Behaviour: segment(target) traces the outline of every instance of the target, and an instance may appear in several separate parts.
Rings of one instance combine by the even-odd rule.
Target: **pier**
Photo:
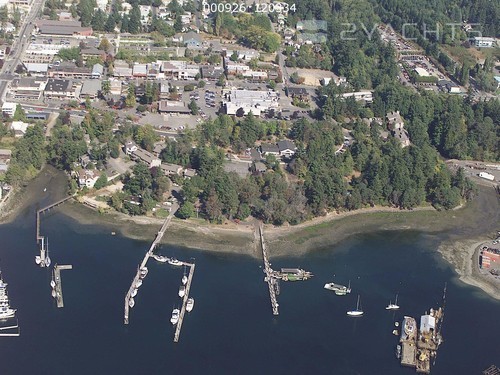
[[[259,231],[261,247],[263,256],[264,266],[264,271],[266,275],[265,280],[268,284],[269,291],[273,315],[279,315],[279,311],[278,309],[279,305],[277,301],[276,292],[277,288],[276,285],[277,281],[274,276],[274,272],[270,265],[267,255],[267,251],[264,239],[262,222],[259,226]]]
[[[20,335],[20,330],[17,320],[15,325],[5,326],[0,327],[0,337],[19,337]],[[6,331],[8,332],[3,332]]]
[[[36,263],[40,265],[40,267],[46,267],[50,266],[50,260],[48,257],[48,253],[47,242],[44,236],[40,235],[40,224],[41,226],[40,218],[40,214],[53,208],[65,202],[74,196],[68,196],[37,211],[36,216],[36,240],[39,245],[40,243],[40,255],[36,257]]]
[[[131,299],[133,299],[132,295],[133,291],[137,288],[138,281],[141,280],[141,271],[146,265],[150,257],[153,257],[153,252],[163,237],[170,222],[178,208],[178,206],[173,206],[171,212],[164,222],[160,229],[157,233],[155,238],[140,264],[136,274],[132,282],[130,287],[127,292],[124,303],[124,324],[129,324],[129,316]]]
[[[181,309],[178,322],[176,328],[174,336],[174,342],[178,342],[179,340],[180,335],[184,316],[186,311],[186,307],[187,301],[189,297],[189,293],[193,276],[194,276],[195,265],[196,264],[192,263],[183,262],[183,265],[190,267],[189,275],[188,276],[188,280],[185,287],[185,295],[184,295]]]
[[[64,307],[63,295],[62,288],[62,282],[60,272],[62,270],[70,270],[72,269],[72,265],[57,265],[57,263],[54,267],[53,272],[53,277],[55,282],[55,286],[54,288],[56,295],[54,298],[56,299],[57,307],[60,308]]]

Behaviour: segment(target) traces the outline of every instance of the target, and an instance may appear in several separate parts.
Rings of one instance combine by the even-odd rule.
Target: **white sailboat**
[[[51,263],[51,260],[49,256],[48,242],[48,238],[47,236],[46,251],[46,255],[44,263],[45,267],[49,267]]]
[[[357,305],[355,310],[353,310],[347,311],[347,315],[353,317],[358,317],[363,315],[364,313],[360,307],[360,297],[358,294]]]
[[[391,300],[389,304],[385,309],[388,310],[397,310],[401,307],[397,304],[398,294],[396,294],[395,303],[393,304]]]
[[[187,312],[191,312],[193,310],[194,306],[194,298],[188,298],[186,306],[186,310]]]
[[[182,280],[182,284],[185,285],[187,284],[188,279],[186,275],[186,266],[184,266],[184,272],[181,282]]]
[[[53,288],[51,294],[53,298],[56,298],[56,290],[54,289]]]
[[[183,298],[185,295],[185,286],[183,285],[181,285],[179,289],[178,296],[179,294],[179,297]]]
[[[131,293],[131,296],[134,297],[137,295],[137,291],[139,291],[135,288],[134,288]]]
[[[54,289],[56,285],[55,281],[52,277],[52,279],[50,283],[51,288]]]
[[[180,261],[175,258],[171,258],[166,261],[171,265],[176,266],[180,266],[184,263]]]
[[[142,284],[142,279],[140,279],[138,280],[137,281],[135,285],[135,288],[139,288]]]
[[[129,301],[129,307],[132,308],[133,308],[135,304],[135,300],[132,298],[130,298]]]

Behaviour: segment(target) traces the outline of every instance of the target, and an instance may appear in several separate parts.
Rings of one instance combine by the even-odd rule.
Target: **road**
[[[2,103],[5,101],[6,90],[10,81],[15,78],[14,73],[16,68],[20,61],[21,57],[29,43],[29,37],[34,27],[33,22],[37,17],[44,4],[45,0],[33,0],[30,11],[24,19],[19,29],[19,33],[12,46],[10,55],[6,57],[5,62],[0,72],[0,99]]]

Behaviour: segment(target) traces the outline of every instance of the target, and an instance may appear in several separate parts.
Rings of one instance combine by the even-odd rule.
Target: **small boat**
[[[180,296],[178,297],[182,297],[181,298],[185,296],[185,286],[183,285],[181,285],[179,289],[178,295]]]
[[[116,235],[116,232],[112,231],[114,232],[111,232],[111,235],[114,236]]]
[[[186,306],[186,310],[187,312],[191,312],[193,310],[194,306],[194,298],[188,298]]]
[[[50,256],[49,258],[48,255],[45,259],[45,266],[48,267],[50,266],[51,262]]]
[[[324,287],[325,289],[334,291],[336,295],[345,295],[349,293],[351,293],[350,282],[349,280],[349,283],[347,287],[346,286],[334,283],[328,283],[324,285]]]
[[[42,191],[46,192],[47,190],[47,188],[43,188],[45,189]]]
[[[170,321],[173,325],[177,324],[177,323],[179,319],[180,312],[179,309],[175,308],[174,310],[173,308],[172,315]]]
[[[401,307],[398,305],[397,304],[398,294],[396,294],[395,303],[393,304],[391,300],[389,304],[385,309],[388,310],[397,310]]]
[[[56,298],[56,290],[54,289],[53,288],[51,294],[53,298]]]
[[[353,317],[355,317],[362,316],[364,312],[362,310],[360,307],[360,297],[358,294],[357,305],[355,310],[353,310],[347,311],[347,315]]]
[[[180,261],[175,258],[170,258],[169,260],[168,258],[168,263],[171,265],[175,266],[179,266],[183,265],[183,262]]]
[[[135,288],[139,288],[142,284],[142,279],[140,279],[136,282],[135,287]]]
[[[134,297],[137,295],[138,290],[135,288],[134,288],[131,293],[131,296]]]
[[[395,328],[392,332],[393,335],[398,336],[399,335],[399,331],[396,329]]]
[[[396,358],[399,359],[401,358],[401,345],[398,344],[396,348]]]
[[[155,259],[160,262],[164,263],[168,261],[168,258],[164,256],[157,256]]]
[[[135,304],[135,300],[132,298],[130,298],[129,301],[129,307],[132,308],[133,308]]]
[[[186,275],[186,266],[184,266],[184,274],[181,281],[182,281],[182,284],[185,285],[187,284],[188,279]]]
[[[396,327],[399,327],[399,322],[396,321],[395,324]]]
[[[50,286],[53,288],[55,288],[56,284],[53,278],[50,283]]]
[[[148,268],[146,267],[144,267],[140,269],[140,278],[143,279],[145,278],[148,272]]]
[[[39,256],[35,256],[35,262],[38,266],[39,265],[41,264],[41,257]]]

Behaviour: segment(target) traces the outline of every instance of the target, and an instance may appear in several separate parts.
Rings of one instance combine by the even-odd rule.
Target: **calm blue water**
[[[74,270],[62,272],[65,308],[57,309],[50,295],[50,272],[36,266],[33,259],[36,254],[34,207],[10,224],[0,226],[0,261],[13,306],[18,309],[21,338],[0,338],[0,374],[164,374],[168,373],[207,374],[412,374],[413,370],[400,367],[393,353],[397,340],[391,333],[394,321],[404,314],[418,316],[441,302],[443,284],[448,281],[444,339],[432,374],[477,374],[492,363],[500,364],[500,351],[496,345],[500,328],[500,304],[486,297],[476,289],[456,282],[454,273],[435,253],[437,238],[414,232],[382,232],[356,236],[338,245],[316,251],[304,257],[271,259],[274,268],[299,266],[313,272],[315,276],[310,282],[282,283],[279,318],[273,317],[260,261],[241,256],[213,254],[164,246],[160,252],[183,259],[196,258],[197,265],[191,291],[196,303],[194,311],[185,319],[179,344],[172,343],[173,329],[169,322],[172,307],[180,303],[177,293],[183,271],[151,260],[150,271],[139,292],[128,326],[123,326],[123,306],[124,296],[149,243],[111,236],[108,229],[80,225],[63,215],[61,208],[43,216],[42,233],[50,238],[52,262],[73,265]],[[340,298],[323,289],[324,283],[334,279],[345,284],[351,279],[353,294]],[[344,313],[355,306],[358,292],[365,312],[364,318],[350,319]],[[402,310],[396,314],[383,309],[398,290]]]

